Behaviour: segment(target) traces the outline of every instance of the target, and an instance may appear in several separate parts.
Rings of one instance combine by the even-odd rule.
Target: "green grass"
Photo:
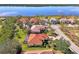
[[[1,33],[1,29],[0,27],[0,31]],[[1,26],[1,25],[0,24],[0,26]]]
[[[47,50],[51,49],[52,51],[52,48],[48,48],[40,47],[28,47],[27,44],[23,44],[23,51],[27,51],[38,50]]]
[[[63,52],[64,53],[69,54],[74,53],[70,51],[69,46],[66,41],[62,40],[56,40],[54,41],[53,42],[53,47],[55,50],[59,50]],[[55,48],[54,46],[55,44]]]
[[[28,49],[27,48],[26,44],[23,43],[25,39],[27,34],[27,30],[19,29],[18,28],[17,36],[16,34],[15,39],[19,41],[22,46],[22,49],[24,50]]]
[[[55,43],[57,47],[57,49],[64,49],[61,47],[69,47],[69,46],[65,41],[61,40],[57,40],[53,41],[54,45]]]

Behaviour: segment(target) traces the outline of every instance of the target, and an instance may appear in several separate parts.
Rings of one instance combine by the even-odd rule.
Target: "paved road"
[[[69,41],[70,45],[71,44],[69,48],[74,52],[78,54],[79,54],[79,47],[74,44],[65,34],[61,31],[58,25],[51,25],[52,28],[55,29],[56,33],[63,37],[65,40]]]

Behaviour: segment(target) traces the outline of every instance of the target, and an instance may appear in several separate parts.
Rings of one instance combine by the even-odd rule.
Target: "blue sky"
[[[75,6],[52,6],[38,7],[19,7],[9,6],[11,7],[5,6],[0,6],[0,16],[15,16],[19,15],[26,16],[33,16],[42,15],[46,16],[51,15],[70,15],[79,16],[79,7]]]

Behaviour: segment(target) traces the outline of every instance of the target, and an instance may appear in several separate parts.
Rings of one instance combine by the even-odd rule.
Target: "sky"
[[[51,6],[37,7],[21,7],[17,6],[19,7],[9,6],[0,6],[0,16],[19,16],[17,15],[25,16],[37,16],[41,15],[45,16],[54,15],[67,15],[65,16],[70,15],[79,16],[79,7],[77,6]]]

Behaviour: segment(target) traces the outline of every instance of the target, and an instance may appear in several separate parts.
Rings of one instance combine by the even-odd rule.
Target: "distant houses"
[[[32,18],[31,17],[29,21],[31,21],[29,22],[35,24],[39,24],[40,19],[33,17]]]
[[[17,20],[19,22],[23,23],[23,27],[26,27],[24,26],[28,27],[26,26],[29,22],[31,25],[39,25],[37,24],[44,25],[49,25],[49,23],[54,24],[58,24],[62,23],[67,24],[72,24],[72,25],[76,23],[75,20],[75,18],[73,17],[68,17],[68,18],[64,16],[65,17],[62,17],[59,19],[52,17],[50,19],[46,18],[42,18],[40,19],[36,17],[23,17]]]
[[[59,20],[58,20],[55,18],[51,18],[50,21],[51,24],[59,24]]]
[[[67,19],[70,23],[71,24],[73,24],[71,25],[75,24],[75,18],[71,18]]]
[[[62,23],[66,23],[67,21],[66,17],[62,18],[61,18],[58,20]]]
[[[29,22],[29,18],[25,17],[22,17],[16,21],[19,22],[24,23],[24,24]]]
[[[35,24],[39,24],[39,20],[40,21],[38,18],[34,17],[22,17],[18,19],[17,18],[17,22],[22,24],[23,28],[24,27],[30,26]]]
[[[50,20],[46,17],[47,18],[42,18],[41,20],[41,24],[44,25],[48,25],[49,21]]]
[[[27,24],[29,23],[29,18],[25,17],[20,17],[22,18],[17,19],[17,23],[20,23],[21,24],[23,28],[28,28]]]
[[[71,18],[69,18],[63,17],[65,18],[61,18],[60,21],[61,23],[68,24],[75,24],[75,18],[69,17]]]
[[[67,24],[72,24],[72,25],[76,23],[75,20],[75,18],[73,17],[68,17],[70,18],[64,17],[59,18],[61,19],[57,19],[53,17],[53,18],[50,19],[50,23],[53,24],[58,24],[62,23]]]

